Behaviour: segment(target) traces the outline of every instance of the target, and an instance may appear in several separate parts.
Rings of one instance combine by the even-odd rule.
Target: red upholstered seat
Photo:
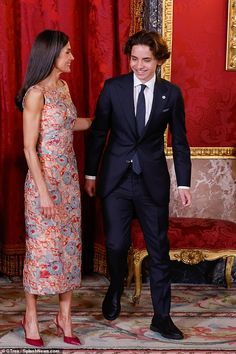
[[[196,248],[213,250],[228,249],[236,249],[236,223],[230,221],[214,219],[196,218],[170,217],[169,230],[168,234],[170,242],[170,250],[179,249],[196,249]],[[140,250],[146,247],[139,221],[135,219],[132,226],[132,238],[133,248]]]

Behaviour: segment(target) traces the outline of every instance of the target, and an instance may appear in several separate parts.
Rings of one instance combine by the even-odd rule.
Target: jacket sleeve
[[[174,86],[175,94],[173,95],[174,99],[171,119],[169,123],[170,130],[172,137],[172,141],[173,157],[174,163],[177,182],[177,186],[190,186],[191,182],[191,167],[190,150],[189,145],[187,140],[185,120],[185,115],[184,102],[182,94],[178,87]]]

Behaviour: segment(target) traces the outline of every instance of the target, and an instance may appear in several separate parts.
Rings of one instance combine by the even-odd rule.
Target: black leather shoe
[[[168,316],[160,316],[154,315],[150,328],[152,331],[160,333],[164,338],[179,340],[183,339],[184,337],[183,333],[176,327],[171,318],[168,314]]]
[[[102,309],[103,315],[106,319],[111,321],[116,319],[119,316],[121,308],[120,301],[121,296],[121,292],[119,291],[113,291],[109,288],[107,292],[102,305]]]

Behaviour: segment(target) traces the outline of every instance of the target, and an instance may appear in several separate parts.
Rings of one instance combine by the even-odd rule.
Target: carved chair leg
[[[143,259],[147,256],[147,251],[145,250],[141,250],[143,251],[136,251],[134,254],[134,274],[135,286],[135,290],[134,294],[132,298],[132,303],[134,304],[139,303],[140,298],[141,294],[142,284],[142,263]]]
[[[227,257],[226,258],[225,272],[225,276],[226,284],[227,288],[230,288],[231,286],[231,274],[234,261],[234,256],[229,256]]]
[[[139,303],[140,297],[141,296],[142,280],[141,267],[142,269],[142,259],[141,259],[139,254],[137,252],[134,256],[134,271],[135,287],[135,291],[133,296],[132,299],[133,304]]]

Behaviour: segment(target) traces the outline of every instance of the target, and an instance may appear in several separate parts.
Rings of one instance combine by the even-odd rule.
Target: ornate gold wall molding
[[[144,6],[144,0],[131,0],[130,5],[131,14],[131,18],[130,35],[131,35],[138,31],[142,30],[143,26],[143,15],[142,17]]]
[[[191,147],[191,156],[195,158],[236,158],[236,148],[232,147]],[[170,52],[172,49],[173,27],[173,0],[163,0],[163,12],[162,35],[166,39]],[[229,0],[229,8],[230,24],[228,23],[230,27],[230,32],[229,41],[233,47],[234,52],[232,53],[232,49],[230,54],[231,56],[231,63],[233,54],[235,69],[232,68],[231,70],[236,70],[236,0]],[[162,77],[170,81],[171,79],[171,62],[170,58],[162,68]],[[172,156],[172,148],[167,146],[167,141],[168,131],[166,131],[165,138],[165,151],[167,156]],[[229,30],[228,33],[229,36]]]
[[[228,0],[228,14],[227,33],[227,37],[226,56],[226,70],[236,70],[236,0]]]
[[[217,159],[218,158],[231,159],[235,159],[236,157],[236,148],[230,147],[221,147],[223,148],[217,147],[191,147],[191,157],[200,159],[207,158],[205,159],[213,158]],[[165,152],[167,157],[172,157],[172,148],[166,146]]]
[[[162,15],[162,34],[166,41],[169,49],[171,52],[172,46],[172,37],[173,17],[173,0],[163,0]],[[171,56],[162,67],[161,72],[161,76],[165,79],[170,81],[171,79],[171,66],[172,62],[171,61]]]

